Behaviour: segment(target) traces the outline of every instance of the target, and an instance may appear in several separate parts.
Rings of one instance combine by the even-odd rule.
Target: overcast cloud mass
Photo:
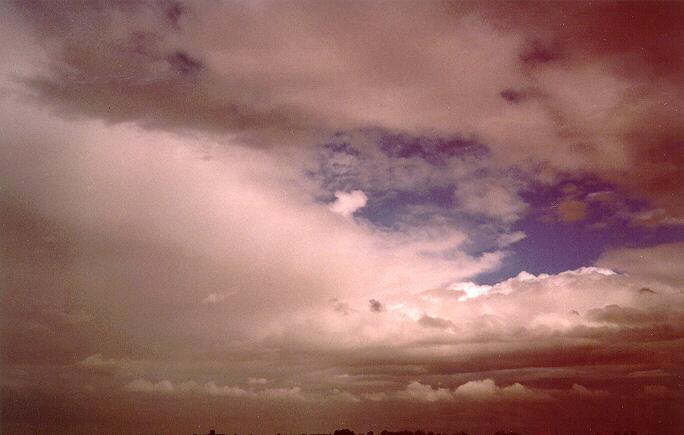
[[[684,31],[684,3],[590,3],[338,1],[150,1],[82,2],[38,0],[0,3],[0,244],[2,433],[206,433],[212,427],[223,433],[319,433],[347,427],[358,432],[404,429],[489,435],[500,429],[531,434],[592,434],[619,431],[672,435],[684,432]]]

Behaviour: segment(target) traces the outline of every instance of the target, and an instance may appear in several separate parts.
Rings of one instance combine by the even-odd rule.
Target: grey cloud
[[[512,103],[518,103],[524,100],[525,96],[521,93],[512,89],[508,88],[500,92],[500,95],[503,99]]]
[[[259,339],[269,336],[282,323],[297,323],[305,306],[321,310],[333,296],[341,298],[337,309],[350,312],[355,297],[364,302],[357,308],[367,312],[368,294],[381,294],[435,286],[496,266],[496,256],[477,259],[462,253],[456,258],[435,259],[422,256],[418,250],[430,249],[443,241],[414,234],[407,240],[400,235],[374,232],[370,228],[342,219],[311,199],[281,159],[258,150],[235,147],[220,150],[214,160],[203,160],[197,149],[207,145],[192,136],[161,135],[129,126],[104,126],[98,123],[72,123],[51,118],[41,111],[10,109],[4,122],[9,157],[3,161],[0,178],[4,186],[3,219],[4,260],[16,271],[3,279],[12,292],[6,304],[12,315],[3,318],[4,346],[13,351],[2,353],[5,362],[18,363],[39,360],[67,363],[99,353],[110,358],[180,357],[190,355],[242,358],[261,352]],[[270,177],[260,178],[259,172],[268,172]],[[59,153],[52,147],[59,142]]]
[[[78,365],[83,368],[94,373],[107,375],[122,374],[127,373],[129,368],[129,363],[125,360],[121,360],[110,358],[104,358],[102,354],[99,353],[88,356],[78,363]]]
[[[95,117],[116,123],[133,122],[153,128],[238,134],[243,142],[259,146],[282,144],[312,146],[340,132],[379,127],[388,131],[446,137],[457,135],[476,138],[490,149],[499,166],[515,165],[543,180],[548,174],[581,170],[615,184],[619,189],[665,211],[664,222],[681,222],[681,205],[672,199],[683,185],[680,156],[675,149],[681,135],[677,117],[681,88],[676,73],[682,45],[674,23],[684,12],[674,4],[600,5],[595,7],[567,4],[555,10],[541,4],[524,7],[509,15],[493,3],[454,7],[428,2],[419,10],[404,2],[347,8],[337,4],[264,3],[259,5],[190,3],[124,3],[98,8],[40,2],[8,8],[7,12],[30,24],[39,39],[49,39],[48,72],[25,77],[23,93],[50,103],[62,115]],[[601,13],[613,21],[596,23]],[[593,32],[607,35],[599,43]],[[639,33],[639,38],[622,38],[626,34]]]
[[[424,314],[418,321],[421,325],[426,327],[431,328],[447,329],[453,327],[453,323],[449,320],[438,317],[432,317]]]
[[[160,393],[171,393],[174,391],[174,387],[172,383],[168,380],[164,380],[154,383],[144,379],[137,379],[126,385],[124,389],[131,392]]]
[[[674,4],[600,5],[595,7],[567,4],[554,10],[542,4],[521,8],[510,15],[497,5],[481,3],[456,8],[429,2],[418,10],[405,2],[347,7],[337,4],[292,4],[276,2],[257,5],[228,4],[124,3],[98,8],[40,2],[11,8],[51,43],[51,73],[25,78],[31,94],[57,106],[61,113],[84,114],[114,122],[135,122],[157,128],[213,130],[240,134],[251,145],[313,143],[338,132],[374,127],[414,134],[429,132],[442,137],[457,134],[478,137],[500,162],[561,171],[587,170],[662,208],[675,220],[682,211],[672,198],[682,184],[679,155],[673,147],[681,136],[676,119],[681,89],[676,73],[682,45],[674,23],[684,12]],[[525,100],[523,89],[533,89],[545,98],[532,104],[501,105]],[[629,110],[630,104],[639,104],[639,110]],[[603,13],[609,21],[595,21]],[[594,32],[606,35],[595,39]]]
[[[613,249],[603,253],[597,261],[598,265],[621,271],[629,270],[631,274],[644,280],[644,284],[651,282],[659,282],[679,289],[684,283],[684,274],[679,266],[680,260],[684,254],[684,243],[667,243],[652,247],[642,248],[631,248]],[[657,286],[643,285],[640,288],[657,288]],[[650,292],[642,292],[646,297]]]
[[[332,298],[330,302],[333,306],[334,311],[342,313],[346,315],[350,313],[350,308],[348,304],[341,302],[339,302],[336,298]]]
[[[386,310],[383,304],[377,300],[373,299],[369,299],[369,308],[371,312],[375,312],[378,313]]]
[[[621,324],[635,324],[655,322],[656,321],[665,322],[669,320],[662,312],[646,312],[636,308],[626,307],[622,307],[613,304],[600,309],[593,309],[588,312],[587,316],[590,320],[602,322],[607,322]]]

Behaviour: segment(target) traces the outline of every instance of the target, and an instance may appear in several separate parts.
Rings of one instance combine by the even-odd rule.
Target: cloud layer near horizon
[[[674,434],[681,427],[684,323],[684,260],[682,192],[682,35],[678,30],[684,11],[680,4],[514,4],[415,3],[185,2],[162,1],[83,5],[66,2],[19,2],[0,5],[0,52],[7,61],[0,69],[0,169],[3,432],[19,434],[49,428],[74,434],[94,425],[104,432],[162,431],[182,433],[232,421],[236,432],[330,431],[343,424],[360,430],[409,427],[454,432],[457,421],[476,433],[504,427],[538,434],[567,425],[573,433],[590,421],[593,432],[631,428]],[[487,285],[477,278],[515,264],[522,242],[533,252],[556,236],[548,228],[597,239],[615,233],[593,258],[580,255],[572,266],[531,274],[522,267]],[[558,245],[554,253],[574,252],[578,246]]]

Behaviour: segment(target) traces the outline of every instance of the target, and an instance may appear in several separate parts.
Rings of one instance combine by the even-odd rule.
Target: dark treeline
[[[384,430],[379,433],[379,435],[469,435],[463,431],[452,433],[433,432],[431,431],[427,432],[420,430],[412,431],[408,430],[396,431],[396,432]],[[355,432],[349,429],[340,429],[335,431],[333,435],[357,435]],[[521,435],[520,433],[514,432],[498,431],[493,435]],[[370,431],[365,433],[360,431],[358,435],[375,435],[373,431]]]
[[[427,432],[420,430],[412,431],[408,430],[396,431],[396,432],[384,430],[379,433],[379,435],[469,435],[463,431],[451,433],[433,432],[431,431]],[[331,435],[357,435],[353,430],[347,429],[338,429]],[[520,432],[500,430],[493,433],[493,435],[522,435]],[[637,431],[615,431],[612,435],[638,435]],[[367,432],[359,432],[358,435],[369,435],[375,435],[373,431]],[[317,434],[320,435],[330,435],[332,434]],[[600,432],[595,435],[602,435]],[[651,433],[646,435],[652,435]]]
[[[431,431],[427,432],[420,430],[412,431],[408,430],[396,431],[391,431],[383,430],[378,435],[468,435],[468,433],[464,431],[456,432],[433,432]],[[333,434],[322,433],[318,434],[310,434],[302,433],[301,435],[377,435],[372,431],[355,433],[354,431],[345,428],[336,430]],[[521,433],[513,431],[507,431],[501,430],[493,433],[493,435],[522,435]],[[626,432],[616,431],[611,435],[638,435],[637,431],[624,431]],[[213,429],[207,435],[225,435],[216,433]],[[287,435],[298,435],[300,434],[284,434]],[[595,435],[603,435],[600,432]],[[612,434],[607,433],[604,435],[610,435]],[[281,433],[276,434],[281,435]],[[648,435],[653,435],[649,433]]]

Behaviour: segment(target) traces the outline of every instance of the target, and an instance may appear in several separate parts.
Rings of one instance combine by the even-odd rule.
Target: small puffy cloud
[[[370,401],[378,402],[386,400],[388,397],[387,393],[383,392],[375,392],[371,393],[367,393],[363,394],[363,398]]]
[[[591,390],[582,385],[578,384],[573,384],[573,385],[570,391],[574,394],[579,395],[583,397],[604,397],[609,395],[608,391],[600,390]]]
[[[249,377],[248,379],[248,383],[251,384],[265,384],[269,382],[267,379],[263,378],[259,378]]]
[[[125,385],[124,390],[131,392],[156,393],[188,393],[248,399],[271,399],[306,400],[307,396],[302,391],[300,387],[278,388],[270,388],[258,391],[251,389],[245,389],[238,386],[224,385],[220,385],[213,381],[206,382],[205,384],[200,384],[194,381],[188,381],[180,382],[175,384],[168,380],[163,380],[159,382],[155,383],[143,378],[139,378]],[[262,385],[262,379],[258,379],[251,384]]]
[[[491,379],[470,381],[460,386],[455,389],[455,394],[464,397],[480,399],[490,398],[496,394],[497,388],[493,380]]]
[[[129,362],[124,360],[116,359],[104,358],[102,354],[98,353],[87,357],[78,363],[78,366],[94,373],[107,374],[113,374],[128,370]]]
[[[225,294],[221,293],[211,293],[201,302],[204,304],[214,304],[222,302],[225,298]]]
[[[335,401],[355,403],[361,401],[358,397],[351,393],[346,391],[342,391],[338,389],[334,389],[332,395],[327,398],[330,400]]]
[[[84,367],[95,368],[103,368],[116,367],[119,365],[118,360],[112,359],[107,359],[103,358],[102,354],[98,353],[87,357],[80,362],[80,365]]]
[[[145,379],[140,378],[133,381],[128,384],[124,387],[125,390],[131,392],[156,393],[170,393],[174,392],[174,387],[172,383],[168,380],[164,380],[154,383]]]
[[[590,391],[585,387],[581,385],[577,384],[573,384],[571,391],[572,389],[572,391],[582,395],[586,395],[590,394]]]
[[[261,394],[265,397],[273,399],[303,400],[305,400],[305,396],[302,392],[300,387],[291,387],[289,388],[273,388],[264,390]]]
[[[349,192],[337,191],[335,194],[336,199],[329,207],[332,211],[346,217],[352,216],[356,211],[362,208],[366,205],[368,198],[364,192],[360,190],[356,190]]]
[[[177,388],[179,392],[196,392],[201,390],[201,387],[197,382],[193,381],[185,381],[187,382],[182,382],[177,385]]]
[[[556,209],[556,213],[561,221],[569,223],[582,220],[586,217],[587,211],[587,203],[576,199],[566,198],[559,203]]]
[[[203,391],[210,395],[219,396],[244,397],[248,397],[253,394],[239,387],[229,386],[217,386],[215,382],[211,381],[203,386]]]
[[[546,394],[532,390],[519,383],[515,383],[505,387],[500,387],[495,384],[494,380],[490,379],[470,381],[458,387],[454,391],[454,397],[478,400],[505,399],[512,400],[537,400],[549,398]]]
[[[438,388],[415,381],[411,382],[404,390],[395,393],[394,397],[409,400],[420,402],[428,402],[449,401],[457,399],[462,400],[543,400],[549,397],[547,394],[530,389],[519,383],[515,383],[505,387],[498,387],[492,379],[485,379],[483,380],[476,380],[467,382],[457,387],[453,391],[447,388]]]
[[[413,381],[407,386],[405,390],[396,393],[396,397],[409,400],[421,402],[432,402],[448,400],[452,400],[453,396],[450,390],[445,388],[433,388],[432,386],[423,384],[417,381]]]

